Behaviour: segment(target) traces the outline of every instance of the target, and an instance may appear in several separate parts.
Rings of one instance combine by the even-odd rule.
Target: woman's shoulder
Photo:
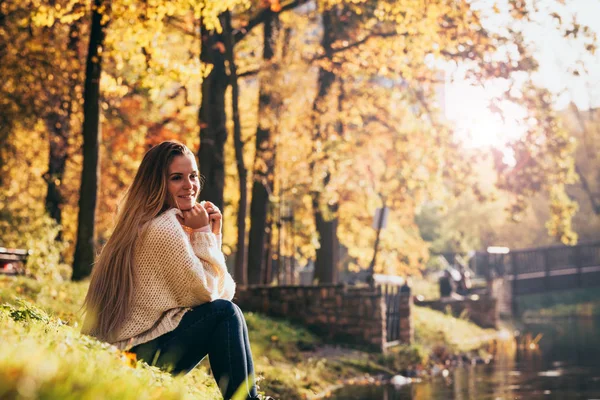
[[[135,255],[139,268],[143,269],[150,265],[169,263],[172,259],[174,253],[185,246],[185,235],[176,217],[176,213],[171,210],[167,210],[148,222],[141,230],[135,246]]]
[[[181,228],[176,216],[179,210],[172,208],[167,210],[156,217],[149,222],[145,230],[145,236],[154,236],[158,235],[160,237],[176,235],[180,235]]]

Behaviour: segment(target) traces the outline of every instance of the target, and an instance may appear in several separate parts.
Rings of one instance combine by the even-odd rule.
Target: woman
[[[212,372],[225,399],[230,399],[238,389],[250,399],[259,399],[255,386],[253,363],[245,320],[239,308],[231,302],[235,289],[235,283],[227,270],[221,247],[222,213],[211,202],[195,203],[201,188],[195,158],[192,152],[180,142],[168,141],[155,146],[145,154],[131,186],[127,192],[112,235],[104,247],[92,272],[90,286],[85,300],[86,316],[82,332],[113,344],[120,349],[135,353],[138,358],[176,374],[189,373],[208,353]]]

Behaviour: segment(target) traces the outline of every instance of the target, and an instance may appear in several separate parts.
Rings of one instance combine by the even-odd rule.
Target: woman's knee
[[[209,303],[209,307],[211,308],[213,312],[223,313],[229,316],[236,316],[237,314],[236,308],[237,306],[232,302],[228,300],[222,299],[218,299]]]
[[[237,312],[237,316],[240,321],[245,328],[247,330],[245,317],[243,312],[239,306],[237,304],[233,303],[234,306]]]
[[[238,313],[243,315],[243,313],[239,306],[237,304],[233,303],[232,303],[235,309]]]

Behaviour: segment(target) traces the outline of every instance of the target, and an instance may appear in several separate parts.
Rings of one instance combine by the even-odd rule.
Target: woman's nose
[[[183,187],[186,189],[191,189],[192,187],[192,181],[189,179],[184,179],[184,182]]]

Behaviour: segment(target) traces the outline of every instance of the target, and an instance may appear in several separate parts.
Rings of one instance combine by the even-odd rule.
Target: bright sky
[[[576,46],[566,40],[554,29],[554,22],[550,17],[547,21],[541,21],[543,25],[525,30],[526,37],[536,44],[537,52],[536,56],[540,64],[539,71],[535,78],[537,83],[547,88],[556,94],[556,108],[565,108],[572,99],[582,109],[600,106],[600,49],[595,56],[588,55],[584,60],[588,70],[583,76],[575,77],[565,72],[568,67],[572,67],[581,54]],[[516,120],[524,113],[520,107],[505,103],[501,105],[506,117],[506,122],[498,115],[489,110],[488,105],[489,99],[503,90],[499,83],[485,88],[472,86],[463,80],[446,83],[444,98],[447,118],[455,122],[458,128],[458,133],[469,147],[495,146],[500,148],[508,140],[518,137],[524,131]],[[600,0],[566,0],[562,11],[576,13],[579,23],[587,25],[600,35]],[[480,0],[489,9],[490,0]],[[549,1],[540,1],[541,8]]]

